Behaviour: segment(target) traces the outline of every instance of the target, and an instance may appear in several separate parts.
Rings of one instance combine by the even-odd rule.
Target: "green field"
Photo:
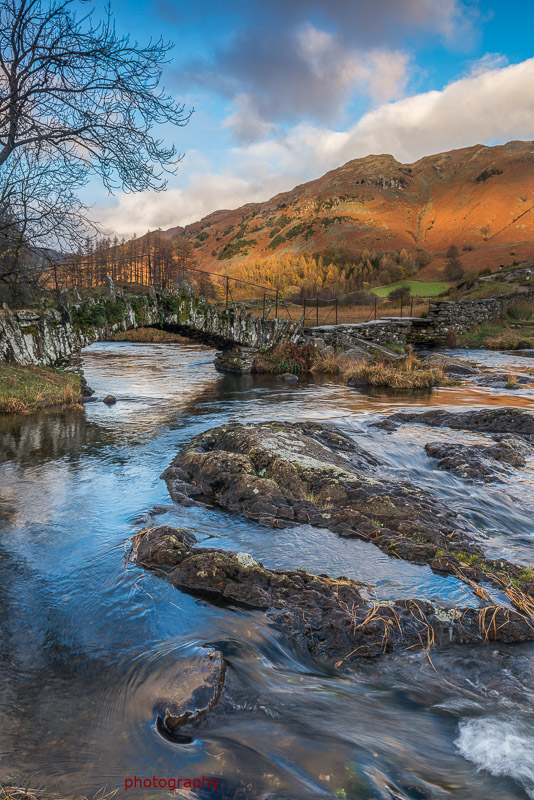
[[[410,289],[411,296],[427,297],[436,296],[445,291],[449,288],[450,284],[445,282],[426,282],[414,280],[403,280],[387,286],[373,288],[371,291],[379,297],[385,297],[389,295],[391,291],[401,286],[408,285]]]

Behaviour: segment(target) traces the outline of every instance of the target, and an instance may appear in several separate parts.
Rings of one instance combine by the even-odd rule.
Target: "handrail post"
[[[316,322],[317,328],[319,325],[319,298],[317,295],[316,300]]]
[[[226,310],[228,309],[229,289],[229,278],[230,277],[226,276],[226,301],[225,306]]]
[[[413,296],[411,297],[410,312],[410,316],[413,317]]]
[[[403,295],[401,295],[400,300],[400,316],[402,319],[403,315]]]
[[[279,293],[277,288],[276,292],[275,305],[275,318],[278,318],[278,295]]]
[[[338,321],[338,299],[336,295],[335,302],[335,323],[337,327]]]
[[[377,297],[375,294],[374,303],[374,319],[376,322],[377,316]]]
[[[305,327],[306,319],[306,298],[304,295],[303,306],[303,327]]]
[[[263,296],[263,318],[265,318],[266,302],[266,295],[264,291]]]

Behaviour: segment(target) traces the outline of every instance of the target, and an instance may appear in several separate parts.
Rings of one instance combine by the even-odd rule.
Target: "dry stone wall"
[[[411,343],[431,343],[438,344],[444,342],[450,329],[458,334],[465,334],[479,324],[500,318],[508,305],[518,302],[534,302],[534,290],[530,291],[496,296],[491,298],[478,300],[444,301],[438,301],[430,302],[428,316],[423,320],[414,320],[408,338]]]

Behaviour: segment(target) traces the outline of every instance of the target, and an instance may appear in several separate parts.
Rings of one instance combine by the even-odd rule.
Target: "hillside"
[[[318,179],[302,185],[262,203],[245,205],[238,209],[218,211],[187,227],[170,229],[163,235],[191,242],[198,265],[211,271],[232,272],[246,261],[310,252],[319,253],[331,250],[357,254],[364,250],[379,252],[422,249],[431,254],[433,259],[418,275],[428,278],[438,277],[445,263],[445,252],[452,243],[460,247],[463,268],[480,270],[534,257],[534,142],[515,141],[501,146],[488,147],[479,145],[426,157],[412,164],[401,164],[390,155],[372,155],[351,161]]]

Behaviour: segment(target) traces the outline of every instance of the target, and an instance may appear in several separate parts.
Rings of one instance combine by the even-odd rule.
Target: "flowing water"
[[[251,554],[268,565],[347,575],[372,583],[379,598],[418,597],[478,605],[469,588],[452,577],[435,576],[429,568],[393,560],[373,546],[307,526],[275,531],[212,508],[172,506],[160,474],[180,447],[201,431],[228,421],[325,419],[340,425],[380,460],[384,473],[424,486],[476,523],[487,551],[530,564],[534,532],[534,462],[502,483],[477,485],[438,470],[424,452],[424,443],[438,439],[482,442],[487,436],[409,425],[391,434],[369,426],[379,416],[407,406],[457,408],[533,404],[532,389],[511,392],[462,385],[419,395],[361,392],[324,379],[290,385],[271,377],[218,375],[213,368],[213,351],[197,345],[96,344],[84,352],[86,378],[101,397],[110,392],[119,398],[115,407],[91,402],[83,410],[0,420],[0,782],[12,781],[66,797],[116,789],[124,796],[125,780],[134,776],[220,778],[217,788],[178,791],[178,798],[304,798],[510,800],[534,795],[533,645],[453,647],[427,655],[417,651],[360,662],[348,678],[319,667],[267,624],[262,613],[214,605],[181,593],[157,577],[125,562],[125,541],[145,523],[164,523],[192,530],[201,542]],[[200,646],[214,643],[224,652],[229,671],[221,704],[185,737],[167,738],[156,728],[153,709],[160,685],[198,657]],[[498,355],[463,352],[462,356],[509,368]],[[135,796],[165,796],[165,791],[129,790]]]

